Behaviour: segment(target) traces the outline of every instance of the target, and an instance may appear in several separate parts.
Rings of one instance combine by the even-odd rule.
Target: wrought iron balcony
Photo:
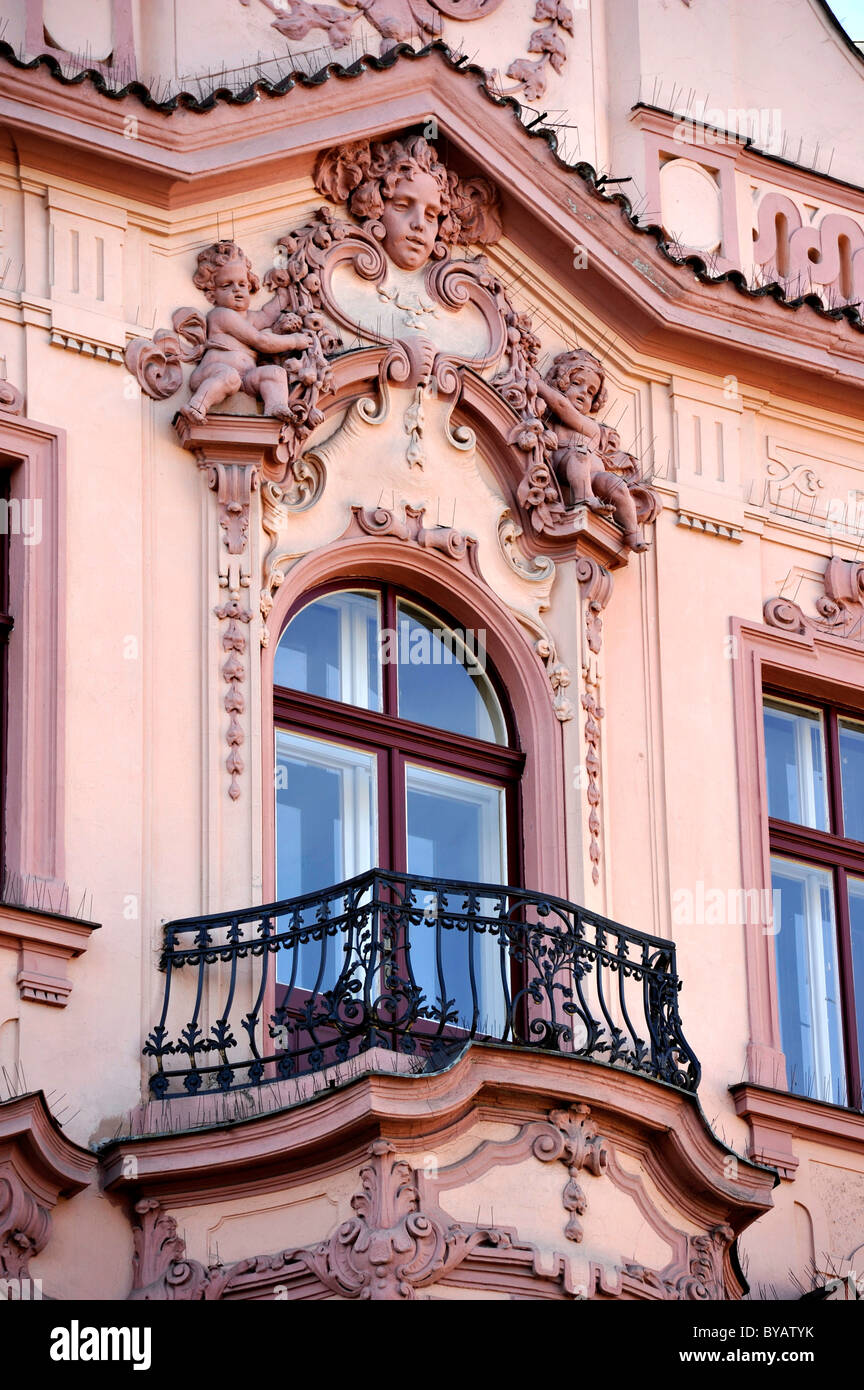
[[[166,976],[162,1015],[143,1049],[157,1064],[149,1083],[154,1098],[228,1091],[316,1073],[377,1046],[412,1057],[418,1070],[440,1070],[471,1038],[586,1058],[696,1091],[701,1069],[681,1030],[674,943],[631,930],[565,901],[516,888],[420,877],[374,870],[322,892],[245,910],[167,923],[160,966]]]

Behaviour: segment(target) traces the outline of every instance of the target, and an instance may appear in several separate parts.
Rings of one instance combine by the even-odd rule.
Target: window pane
[[[401,601],[398,605],[398,639],[385,646],[385,658],[398,659],[398,700],[400,718],[503,745],[507,741],[505,723],[500,705],[483,667],[485,660],[485,633],[450,629],[429,613]]]
[[[864,880],[850,878],[848,881],[852,960],[858,1045],[860,1064],[860,1074],[864,1079]],[[860,1097],[853,1097],[851,1102],[860,1108],[864,1107],[864,1099]]]
[[[775,928],[780,925],[775,940],[782,1045],[786,1058],[789,1090],[845,1106],[847,1097],[841,1024],[839,979],[832,877],[830,871],[776,856],[772,860]]]
[[[824,739],[821,714],[815,710],[767,699],[764,703],[764,717],[769,813],[772,817],[826,831],[829,827],[826,784]]]
[[[312,602],[295,615],[280,638],[274,661],[274,684],[373,710],[381,710],[381,686],[378,655],[379,605],[378,594],[344,591],[325,596]]]
[[[376,755],[278,730],[276,736],[276,790],[277,898],[291,898],[330,887],[374,867],[377,857]],[[325,990],[333,986],[342,962],[342,940],[339,934],[306,943],[298,949],[298,967],[293,983],[297,988]],[[286,983],[291,975],[294,951],[284,950],[277,952],[277,979]],[[317,916],[314,909],[307,911],[309,925],[313,927]],[[278,928],[286,931],[290,923],[283,917]]]
[[[864,725],[847,719],[839,719],[839,733],[844,829],[846,837],[864,841]]]
[[[406,780],[408,872],[417,875],[491,884],[506,883],[505,794],[502,788],[408,764]],[[421,923],[411,926],[410,957],[413,976],[435,1012],[451,999],[457,1015],[454,1025],[496,1035],[503,1029],[506,1011],[501,981],[501,959],[495,931],[461,930],[447,924],[447,905],[459,912],[465,897],[446,893],[439,910],[434,901]],[[479,899],[479,914],[492,915],[491,899]]]

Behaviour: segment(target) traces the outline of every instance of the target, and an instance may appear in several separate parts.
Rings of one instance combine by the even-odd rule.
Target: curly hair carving
[[[193,276],[193,282],[198,289],[202,290],[208,300],[212,303],[216,272],[221,268],[234,262],[242,264],[246,271],[251,295],[260,290],[260,280],[253,270],[250,260],[239,246],[232,241],[223,240],[206,247],[198,253],[196,270]]]
[[[438,242],[443,246],[459,244],[495,244],[502,234],[497,188],[483,176],[462,180],[442,163],[436,150],[421,134],[406,139],[381,142],[361,141],[323,151],[316,162],[314,180],[316,189],[334,202],[346,204],[350,213],[368,230],[374,230],[400,181],[413,178],[418,172],[430,175],[439,185],[442,208],[439,223]]]
[[[551,386],[565,394],[577,371],[588,366],[598,375],[600,382],[599,388],[593,399],[590,409],[591,414],[597,413],[606,403],[608,396],[605,380],[605,372],[599,359],[588,350],[581,348],[559,354],[554,360],[544,380]]]

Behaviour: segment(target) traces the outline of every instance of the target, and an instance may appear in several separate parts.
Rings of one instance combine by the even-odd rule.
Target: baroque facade
[[[754,6],[666,0],[338,0],[153,0],[16,0],[0,37],[0,508],[0,633],[4,680],[0,1024],[0,1275],[62,1300],[495,1299],[727,1301],[824,1287],[864,1291],[864,603],[861,277],[864,273],[864,169],[848,131],[864,91],[864,61],[821,0],[788,0],[796,20],[767,68],[741,41]]]

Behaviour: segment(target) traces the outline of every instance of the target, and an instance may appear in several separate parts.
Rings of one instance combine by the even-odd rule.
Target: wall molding
[[[99,930],[100,924],[0,902],[0,948],[18,950],[18,973],[16,979],[20,999],[62,1007],[67,1004],[73,985],[68,976],[68,963],[83,954],[94,930]]]

